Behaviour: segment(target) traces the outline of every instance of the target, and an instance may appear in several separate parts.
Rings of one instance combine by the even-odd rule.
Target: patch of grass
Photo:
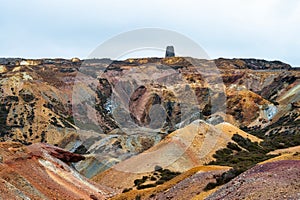
[[[241,151],[242,149],[237,145],[234,143],[230,142],[227,144],[227,148],[233,150],[237,151]]]
[[[300,125],[300,120],[295,120],[299,117],[299,113],[295,112],[290,112],[290,113],[286,115],[281,117],[279,120],[272,124],[262,129],[259,127],[253,127],[249,128],[245,127],[240,128],[247,132],[258,137],[262,138],[263,140],[260,144],[263,148],[267,152],[279,149],[287,148],[300,145],[300,133],[299,129]]]
[[[143,178],[134,180],[134,185],[138,187],[139,186],[145,182],[146,182],[147,178],[147,176],[143,176]]]
[[[296,152],[292,155],[295,156],[296,156],[300,155],[300,152]]]
[[[157,184],[153,183],[154,184],[149,184],[141,185],[137,186],[138,191],[139,190],[149,188],[156,187]]]
[[[156,187],[157,185],[161,185],[170,180],[182,173],[178,172],[174,172],[168,169],[163,169],[163,168],[159,166],[155,166],[155,170],[152,175],[148,176],[144,176],[140,179],[138,179],[134,180],[134,186],[139,190],[147,188]],[[147,181],[155,181],[154,183],[144,184]]]
[[[220,175],[215,175],[214,177],[216,181],[217,182],[212,182],[208,183],[204,189],[204,191],[207,191],[213,189],[218,186],[222,185],[228,182],[234,178],[235,177],[242,173],[242,171],[235,169],[230,169],[230,170],[225,172]]]
[[[218,165],[229,166],[233,167],[230,171],[224,172],[221,176],[215,177],[216,181],[208,184],[205,188],[205,190],[209,190],[214,188],[217,186],[222,185],[226,183],[243,172],[249,169],[258,163],[266,160],[276,156],[277,155],[267,155],[270,149],[267,149],[263,146],[260,145],[256,142],[251,142],[251,140],[247,138],[244,138],[238,134],[234,134],[232,138],[238,145],[232,143],[228,143],[227,148],[222,149],[217,151],[213,156],[216,160],[209,163],[209,165]],[[241,146],[245,150],[240,149]]]
[[[265,139],[261,144],[263,147],[269,151],[273,151],[273,150],[286,148],[300,145],[300,132],[293,134],[289,133],[288,129],[287,132],[285,132],[277,134],[272,135],[266,138]]]

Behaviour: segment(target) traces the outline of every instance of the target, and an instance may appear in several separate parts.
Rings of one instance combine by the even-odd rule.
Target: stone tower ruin
[[[174,47],[172,46],[167,46],[166,51],[165,57],[174,57],[175,55]]]

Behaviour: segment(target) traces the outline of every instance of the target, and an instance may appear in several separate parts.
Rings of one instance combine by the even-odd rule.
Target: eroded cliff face
[[[16,141],[25,144],[44,142],[56,145],[75,152],[100,155],[99,159],[91,158],[89,164],[92,169],[85,173],[91,176],[123,160],[148,149],[161,141],[167,134],[185,126],[198,119],[204,120],[214,125],[225,121],[250,132],[254,132],[263,129],[265,134],[274,133],[281,133],[285,131],[277,126],[283,126],[296,133],[300,130],[295,122],[299,121],[299,81],[300,72],[291,68],[288,64],[277,61],[268,61],[252,59],[227,59],[205,60],[177,57],[163,58],[130,59],[123,61],[113,61],[106,59],[81,61],[77,59],[73,60],[58,59],[54,60],[38,60],[24,63],[22,59],[1,59],[0,87],[1,85],[0,110],[1,114],[0,123],[2,141]],[[87,162],[82,162],[76,166],[84,172],[87,167]],[[100,159],[101,169],[94,168]]]
[[[191,181],[203,177],[213,180],[213,174],[219,174],[230,169],[226,167],[197,167],[214,161],[220,152],[234,156],[244,148],[243,140],[234,140],[234,134],[250,139],[245,143],[254,145],[255,154],[258,147],[254,144],[260,143],[265,149],[270,143],[270,149],[259,150],[260,156],[267,158],[265,152],[298,144],[300,116],[300,71],[282,62],[251,59],[228,59],[206,60],[178,57],[160,58],[129,59],[122,61],[113,61],[106,59],[78,60],[50,59],[36,60],[14,59],[0,59],[0,140],[6,142],[0,144],[0,174],[3,194],[7,200],[16,195],[20,198],[40,198],[105,199],[114,196],[118,198],[135,198],[137,194],[152,199],[169,196],[180,197],[180,193],[176,188],[184,187],[191,197],[196,196],[192,191],[202,195],[205,185],[193,188]],[[149,178],[154,175],[151,171],[157,165],[162,166],[160,177],[162,186],[144,192],[136,189],[142,185],[133,185],[135,180],[145,177],[146,185],[157,183]],[[181,172],[180,176],[174,180],[163,185],[166,171],[169,177]],[[74,168],[83,175],[98,182],[100,186],[89,181],[79,175]],[[212,196],[217,198],[227,191],[226,187]],[[41,180],[50,187],[44,188],[37,183]],[[133,191],[115,196],[130,187]],[[166,193],[169,188],[174,193]],[[234,150],[223,150],[230,147]],[[170,170],[176,171],[173,175]],[[297,157],[296,153],[291,158]]]
[[[1,159],[0,166],[0,197],[4,199],[106,199],[114,195],[114,191],[112,189],[98,185],[90,181],[78,173],[74,168],[69,165],[73,162],[77,162],[84,159],[85,157],[81,155],[71,153],[65,150],[51,145],[39,143],[27,146],[14,142],[0,142],[0,155]]]
[[[77,134],[76,133],[74,127],[68,120],[68,118],[71,114],[71,105],[68,99],[70,98],[70,92],[65,92],[72,88],[56,86],[57,83],[54,79],[51,84],[43,79],[44,78],[37,73],[42,73],[42,69],[33,71],[23,66],[19,71],[13,71],[16,67],[12,68],[12,71],[2,74],[1,83],[1,127],[3,128],[1,134],[1,140],[6,141],[10,139],[27,144],[38,142],[48,142],[52,144],[58,144],[63,137]]]

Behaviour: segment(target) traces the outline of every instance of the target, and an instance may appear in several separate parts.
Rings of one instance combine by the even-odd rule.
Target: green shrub
[[[153,187],[156,187],[156,184],[144,184],[146,185],[141,185],[137,186],[138,191],[139,190]]]
[[[268,150],[262,145],[260,145],[256,142],[252,142],[248,138],[244,138],[238,134],[234,134],[232,138],[238,145],[232,143],[228,143],[227,147],[223,149],[217,151],[213,156],[216,160],[209,163],[209,165],[217,165],[230,166],[234,168],[228,171],[229,172],[225,172],[220,176],[216,178],[216,182],[211,182],[205,187],[205,191],[211,189],[219,185],[226,183],[241,173],[247,170],[252,167],[258,163],[276,156],[274,155],[267,155]],[[240,146],[247,150],[242,150],[239,146]]]
[[[153,174],[149,176],[144,176],[140,179],[138,179],[134,180],[134,184],[137,188],[138,190],[153,187],[157,187],[155,186],[160,185],[172,179],[182,173],[178,172],[174,172],[168,169],[163,169],[163,168],[159,166],[155,166]],[[147,181],[155,181],[155,183],[146,184],[142,184],[146,182]]]
[[[243,170],[236,169],[232,168],[234,169],[230,169],[229,171],[225,172],[220,175],[214,176],[214,177],[216,181],[217,182],[210,182],[205,186],[204,191],[207,191],[213,189],[218,186],[222,185],[228,182],[243,172]]]
[[[227,144],[227,148],[232,149],[230,150],[241,151],[242,150],[239,146],[234,143],[230,142]]]
[[[138,186],[144,183],[146,180],[142,179],[138,179],[134,180],[134,185],[137,186]]]
[[[156,185],[160,185],[164,183],[166,181],[161,179],[155,182]]]
[[[132,188],[126,188],[121,192],[124,193],[128,192],[132,190]]]

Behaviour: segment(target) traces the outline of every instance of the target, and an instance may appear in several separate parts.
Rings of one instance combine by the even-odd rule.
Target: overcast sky
[[[147,27],[154,27],[176,31],[190,38],[199,44],[211,58],[226,57],[246,57],[263,58],[269,60],[280,60],[296,66],[300,66],[300,1],[294,0],[208,0],[204,1],[190,0],[153,0],[149,1],[133,0],[129,1],[119,0],[17,0],[0,0],[1,11],[0,16],[0,57],[23,57],[30,58],[53,57],[62,57],[67,58],[76,57],[85,58],[99,45],[117,34],[135,29]]]

